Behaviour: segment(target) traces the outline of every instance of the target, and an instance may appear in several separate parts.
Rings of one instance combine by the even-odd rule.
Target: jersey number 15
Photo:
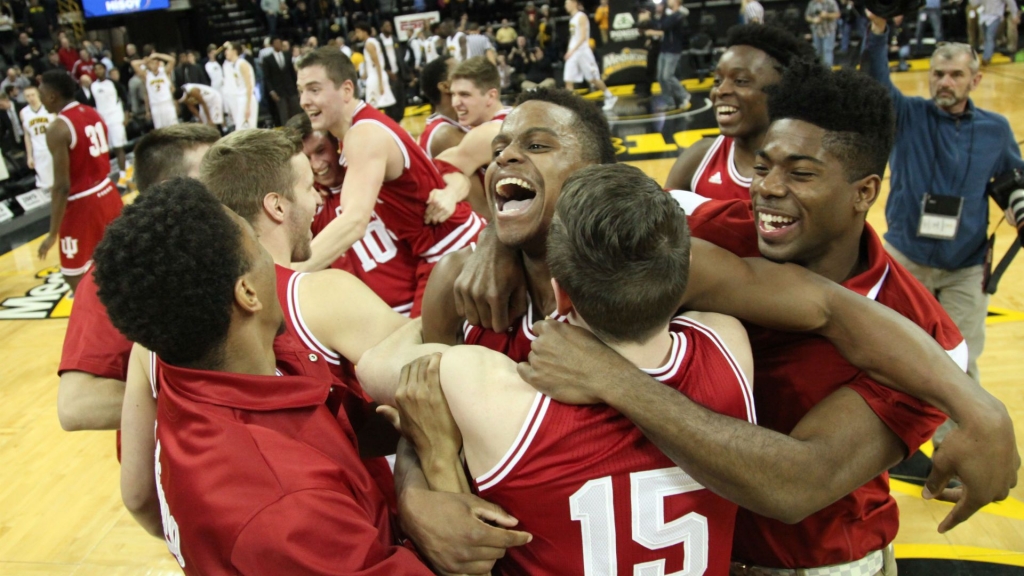
[[[706,516],[692,512],[670,522],[665,522],[664,498],[705,488],[679,468],[673,467],[630,474],[633,541],[650,550],[658,550],[680,544],[684,545],[684,565],[681,571],[666,575],[665,559],[633,565],[633,576],[698,576],[704,574],[708,565],[708,525]],[[585,576],[617,576],[616,528],[612,476],[608,476],[588,481],[570,498],[571,519],[581,523]]]

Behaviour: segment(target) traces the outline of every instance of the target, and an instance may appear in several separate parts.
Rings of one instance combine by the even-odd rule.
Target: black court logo
[[[52,267],[39,271],[35,277],[42,280],[41,284],[32,287],[23,295],[4,299],[0,304],[0,320],[35,320],[53,318],[67,318],[70,314],[72,301],[69,297],[70,287],[64,279],[58,267]]]

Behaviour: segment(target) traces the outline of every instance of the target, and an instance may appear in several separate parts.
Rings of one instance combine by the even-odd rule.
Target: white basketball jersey
[[[589,38],[583,36],[589,32],[589,21],[587,15],[582,11],[578,11],[570,20],[569,26],[570,30],[570,38],[569,45],[570,49],[578,44],[582,42],[581,50],[589,50]]]
[[[370,46],[374,46],[379,64],[382,69],[385,65],[385,57],[381,43],[374,37],[369,37],[364,44],[364,52],[366,53],[365,62],[368,81],[377,79],[378,66],[374,64],[373,58],[369,57],[369,52],[365,49]],[[386,73],[383,76],[384,81],[388,83],[388,77]]]
[[[215,60],[213,60],[206,63],[205,69],[211,81],[212,88],[219,91],[221,90],[224,80],[224,72],[220,63]]]
[[[450,54],[458,62],[465,60],[465,55],[462,53],[462,49],[460,43],[461,38],[465,37],[464,32],[456,32],[455,35],[446,40],[446,45]]]
[[[239,61],[233,63],[229,61],[225,61],[222,66],[223,76],[223,82],[221,88],[221,92],[226,95],[236,95],[242,93],[244,84],[239,85],[239,78],[236,72],[236,65]]]
[[[123,113],[123,105],[121,101],[116,87],[111,80],[107,79],[106,80],[93,82],[91,89],[96,103],[96,109],[104,118],[113,117]]]
[[[34,155],[37,158],[44,155],[49,158],[50,154],[46,140],[47,127],[56,119],[56,115],[49,113],[44,106],[41,105],[37,111],[33,111],[31,106],[27,106],[22,109],[20,114],[23,130],[26,137],[30,136]]]
[[[146,74],[146,86],[150,104],[153,105],[172,101],[173,98],[171,82],[162,64],[155,75],[147,69]]]

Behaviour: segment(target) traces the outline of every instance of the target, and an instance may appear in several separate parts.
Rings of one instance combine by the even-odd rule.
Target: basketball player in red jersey
[[[495,565],[497,574],[629,574],[660,564],[662,574],[687,568],[691,574],[727,574],[736,505],[705,489],[674,465],[625,418],[610,408],[581,408],[558,403],[536,392],[519,377],[514,360],[476,345],[444,349],[440,364],[441,384],[464,442],[466,461],[479,494],[513,512],[535,539],[527,545],[513,549]],[[548,254],[558,309],[573,324],[586,328],[668,387],[725,416],[755,422],[748,376],[754,369],[741,323],[715,313],[675,317],[679,295],[686,287],[690,257],[686,216],[658,185],[633,166],[609,165],[584,168],[565,181],[552,225]],[[418,334],[398,334],[367,354],[358,369],[371,394],[392,402],[402,364],[441,346],[417,344]],[[440,443],[429,438],[430,448]]]
[[[1010,424],[1001,403],[967,379],[932,337],[850,290],[845,290],[793,265],[780,267],[757,260],[744,260],[734,268],[735,258],[696,238],[691,246],[694,254],[684,305],[692,309],[723,311],[753,323],[790,331],[812,331],[830,338],[837,349],[876,381],[903,390],[969,422],[969,441],[959,442],[936,461],[937,472],[929,486],[938,494],[939,477],[953,469],[965,482],[967,498],[957,508],[958,519],[971,515],[982,504],[1003,498],[1014,483],[1019,462]],[[424,333],[427,340],[455,343],[465,316],[471,325],[484,318],[498,331],[476,329],[481,336],[469,335],[466,341],[505,352],[516,361],[535,357],[545,329],[560,334],[549,322],[534,322],[556,311],[544,249],[550,212],[537,206],[553,204],[563,182],[573,171],[600,160],[593,152],[607,139],[607,123],[595,109],[593,115],[568,94],[542,90],[528,94],[508,117],[495,144],[496,160],[491,167],[489,194],[498,209],[495,229],[500,243],[490,234],[482,236],[475,252],[463,251],[445,258],[434,273],[426,298]],[[747,227],[694,225],[694,236],[702,235],[748,256],[741,242],[755,235],[746,204],[737,205],[747,211]],[[516,270],[526,275],[525,289],[536,312],[521,323],[520,314],[509,314],[509,294],[524,288]],[[891,409],[901,411],[900,418],[915,425],[924,408],[908,395],[896,394]],[[579,362],[564,369],[574,379],[589,359],[553,344],[544,348],[553,359],[565,352],[567,363]],[[767,435],[768,441],[792,442],[796,441],[766,429],[745,427],[742,433]],[[816,502],[819,509],[832,501],[804,500],[802,491],[787,492],[803,506]],[[832,458],[818,470],[831,475]],[[824,431],[835,433],[834,422],[845,419],[833,419]],[[570,398],[593,400],[594,395],[580,394]],[[470,278],[455,280],[464,267]],[[514,212],[502,209],[512,201],[516,203]],[[869,473],[864,481],[878,475],[884,467]],[[944,338],[941,343],[952,348],[957,344]],[[986,446],[986,455],[970,447]],[[849,493],[851,489],[834,495],[833,501]],[[847,233],[856,226],[852,222],[842,229]],[[610,376],[597,379],[611,386]],[[829,480],[813,487],[834,486]],[[816,366],[802,374],[817,374]],[[542,371],[553,379],[554,369]]]
[[[452,95],[450,90],[449,75],[457,63],[451,56],[446,53],[424,66],[420,76],[420,85],[425,96],[432,106],[432,113],[427,119],[424,129],[417,141],[429,158],[433,159],[443,151],[457,145],[469,130],[459,124],[456,112],[452,105]]]
[[[484,57],[475,57],[458,64],[450,75],[453,106],[457,112],[460,125],[470,130],[457,146],[452,147],[437,156],[437,163],[443,172],[460,171],[470,178],[471,185],[468,198],[475,211],[489,219],[493,217],[492,211],[486,200],[483,189],[485,168],[490,162],[490,143],[497,134],[504,119],[511,110],[503,105],[500,99],[500,77],[496,66]],[[427,213],[428,221],[443,219],[463,197],[454,196],[452,188],[433,191]]]
[[[727,49],[719,60],[714,73],[714,82],[710,97],[721,136],[714,138],[704,138],[682,152],[670,172],[665,185],[666,189],[687,190],[713,199],[751,199],[749,190],[756,152],[760,147],[769,124],[765,88],[778,82],[784,69],[793,62],[801,60],[813,61],[815,57],[810,46],[787,31],[771,26],[749,24],[731,27],[726,43]]]
[[[59,115],[47,130],[47,144],[53,158],[54,181],[52,189],[50,231],[39,247],[38,254],[42,260],[59,238],[60,264],[63,277],[73,291],[92,264],[92,252],[102,237],[107,224],[119,215],[123,205],[118,190],[108,177],[111,170],[105,123],[95,109],[80,104],[74,100],[76,85],[73,79],[62,71],[50,71],[43,74],[39,97],[48,112]]]
[[[159,389],[155,449],[157,488],[165,541],[185,574],[287,574],[302,573],[431,574],[410,550],[396,545],[385,500],[361,464],[355,440],[344,419],[335,418],[324,403],[332,383],[321,376],[323,360],[296,349],[288,355],[274,345],[286,322],[275,293],[275,264],[245,221],[222,206],[198,181],[181,179],[161,184],[124,211],[97,252],[97,284],[115,327],[159,356],[148,358],[155,391]],[[286,376],[279,368],[287,364],[293,367]]]
[[[421,260],[416,270],[417,296],[412,312],[415,317],[419,314],[419,303],[432,267],[443,255],[466,246],[475,239],[484,224],[467,203],[458,206],[453,216],[441,225],[426,225],[424,221],[427,199],[432,190],[445,187],[445,181],[432,163],[404,129],[356,96],[356,72],[350,60],[336,49],[324,48],[305,55],[296,62],[301,103],[315,129],[329,132],[341,141],[341,162],[347,169],[340,200],[343,212],[319,234],[313,244],[313,255],[303,268],[314,271],[328,266],[364,236],[375,211],[388,229],[407,242]],[[468,186],[464,179],[457,185]]]
[[[113,327],[97,295],[93,274],[89,271],[79,284],[65,337],[58,373],[60,377],[57,404],[58,417],[63,429],[68,431],[89,430],[112,430],[120,428],[131,343]],[[180,176],[198,177],[201,157],[220,136],[216,129],[198,124],[181,124],[149,132],[139,141],[134,150],[134,178],[139,194],[145,194],[154,184]]]
[[[416,270],[420,260],[405,240],[397,239],[397,235],[387,229],[385,224],[374,211],[365,237],[355,243],[347,253],[332,263],[331,267],[347,271],[361,280],[394,310],[404,315],[409,315],[412,309],[416,292]],[[346,170],[340,166],[337,141],[330,133],[313,130],[309,118],[304,112],[290,119],[287,125],[302,138],[303,150],[313,170],[315,186],[323,198],[323,204],[317,211],[311,227],[314,238],[341,213],[340,198]]]
[[[572,403],[605,402],[631,419],[667,455],[700,482],[746,508],[739,513],[733,555],[737,574],[758,574],[775,569],[814,569],[829,573],[896,574],[891,544],[898,528],[898,509],[888,492],[887,469],[915,451],[944,419],[938,411],[908,396],[882,387],[875,374],[888,370],[900,384],[915,372],[923,383],[914,393],[959,420],[969,421],[973,436],[998,438],[1009,421],[1003,405],[963,377],[950,387],[946,359],[938,357],[927,363],[909,360],[900,341],[890,342],[872,321],[857,320],[844,329],[853,341],[852,325],[862,322],[873,338],[856,339],[854,347],[833,340],[854,364],[874,356],[861,372],[822,340],[750,328],[757,386],[755,397],[760,427],[738,427],[677,395],[671,394],[587,335],[550,323],[535,327],[538,337],[522,376],[545,392]],[[744,201],[691,203],[693,232],[711,240],[748,238],[743,255],[762,254],[775,261],[797,263],[871,300],[877,300],[923,328],[965,369],[964,340],[931,295],[885,252],[864,216],[877,197],[893,137],[894,113],[885,103],[885,91],[862,76],[808,65],[792,67],[769,98],[772,123],[758,156],[752,189],[754,216]],[[987,503],[1004,498],[1015,483],[1020,460],[1014,447],[959,437],[949,453],[945,444],[938,450],[923,494],[958,502],[938,528],[943,533]],[[942,490],[955,472],[964,483],[964,489]],[[973,452],[991,448],[983,458]]]

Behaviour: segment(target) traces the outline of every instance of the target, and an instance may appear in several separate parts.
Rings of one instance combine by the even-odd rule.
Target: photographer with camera
[[[872,29],[867,36],[864,62],[870,75],[889,89],[897,117],[895,145],[889,159],[891,186],[885,213],[889,229],[885,235],[886,249],[921,282],[936,296],[963,335],[968,345],[969,375],[980,383],[977,361],[984,347],[988,297],[984,290],[989,201],[985,191],[990,180],[1024,165],[1018,144],[1005,117],[994,112],[978,109],[968,97],[982,79],[976,52],[969,45],[952,43],[939,46],[931,57],[930,99],[905,96],[890,82],[886,20],[868,11]],[[935,441],[940,443],[945,426],[936,434]]]

